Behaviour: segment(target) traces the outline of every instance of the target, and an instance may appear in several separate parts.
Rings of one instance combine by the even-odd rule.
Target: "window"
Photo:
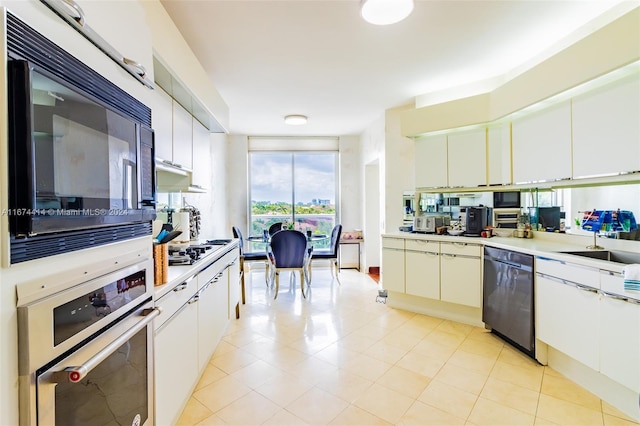
[[[337,220],[337,162],[338,154],[334,152],[249,152],[249,190],[250,206],[249,229],[250,235],[259,235],[273,223],[282,222],[286,228],[329,235]],[[323,240],[316,247],[329,247],[330,240]]]

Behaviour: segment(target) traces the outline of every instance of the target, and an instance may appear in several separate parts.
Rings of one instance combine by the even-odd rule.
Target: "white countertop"
[[[483,245],[512,250],[536,256],[542,256],[572,263],[620,273],[625,264],[561,253],[565,251],[587,251],[586,246],[591,244],[593,240],[588,237],[542,232],[534,232],[534,238],[496,237],[486,238],[414,233],[397,231],[383,234],[381,237],[428,240],[442,242],[454,242]],[[629,242],[628,246],[622,248],[606,247],[607,243],[612,244],[621,244],[615,240],[610,240],[598,238],[597,243],[604,246],[608,249],[618,249],[637,253],[640,246],[639,242]]]
[[[191,265],[177,265],[169,266],[168,271],[168,279],[166,284],[155,286],[154,291],[154,299],[157,300],[178,284],[188,278],[196,274],[201,270],[223,256],[230,251],[238,248],[238,239],[232,239],[230,243],[223,245],[213,245],[212,249],[206,251],[203,256],[198,261]]]

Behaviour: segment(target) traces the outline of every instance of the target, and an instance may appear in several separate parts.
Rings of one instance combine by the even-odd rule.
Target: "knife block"
[[[168,277],[168,244],[154,244],[153,247],[154,271],[154,285],[157,286],[162,285],[167,283]]]

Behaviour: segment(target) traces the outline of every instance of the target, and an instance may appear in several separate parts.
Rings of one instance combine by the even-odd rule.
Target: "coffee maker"
[[[465,230],[464,235],[471,236],[480,236],[482,232],[488,224],[487,217],[488,219],[488,212],[487,207],[481,206],[477,207],[465,207],[465,219],[464,228]]]

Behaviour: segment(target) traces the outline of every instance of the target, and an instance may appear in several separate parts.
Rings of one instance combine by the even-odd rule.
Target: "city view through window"
[[[328,153],[252,152],[249,157],[251,209],[249,235],[260,235],[273,224],[282,223],[284,229],[292,229],[330,236],[332,228],[336,223],[337,175],[337,153],[332,152]],[[314,247],[329,247],[330,239],[315,242]],[[254,249],[259,249],[261,243],[255,243]]]

